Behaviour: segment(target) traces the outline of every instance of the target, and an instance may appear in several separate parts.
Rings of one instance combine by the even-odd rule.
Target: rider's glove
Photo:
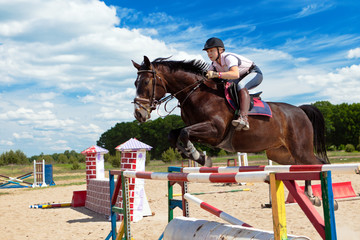
[[[214,71],[208,71],[206,75],[207,78],[210,79],[215,78],[219,78],[219,73]]]

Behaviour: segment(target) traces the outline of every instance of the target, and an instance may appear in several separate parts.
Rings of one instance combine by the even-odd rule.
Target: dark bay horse
[[[249,116],[250,130],[246,131],[234,131],[231,121],[234,116],[234,111],[226,102],[223,88],[216,89],[209,85],[212,80],[205,79],[204,74],[208,65],[200,61],[173,61],[163,58],[159,58],[152,62],[145,56],[142,64],[132,63],[139,72],[135,83],[136,89],[136,96],[134,100],[135,108],[134,115],[139,122],[144,122],[150,118],[151,111],[163,102],[164,97],[168,92],[180,102],[181,116],[186,125],[184,128],[173,130],[169,135],[170,142],[186,156],[202,165],[211,166],[211,161],[203,154],[196,150],[191,141],[195,141],[224,149],[230,152],[238,152],[255,153],[265,150],[268,158],[280,164],[296,165],[323,164],[329,163],[325,149],[324,124],[324,119],[321,113],[315,106],[305,105],[298,107],[278,102],[268,102],[274,117],[260,116]]]

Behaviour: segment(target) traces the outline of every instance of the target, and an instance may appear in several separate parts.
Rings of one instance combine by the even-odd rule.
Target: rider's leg
[[[242,88],[238,93],[239,102],[240,110],[240,114],[238,118],[238,119],[232,121],[232,125],[235,126],[236,126],[236,130],[241,130],[241,129],[245,130],[249,130],[248,113],[248,112],[250,105],[250,96],[248,91],[246,88]]]

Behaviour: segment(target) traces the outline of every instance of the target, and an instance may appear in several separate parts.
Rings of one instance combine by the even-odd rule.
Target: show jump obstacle
[[[20,188],[41,187],[45,187],[55,185],[53,178],[53,169],[51,164],[45,164],[45,160],[37,161],[34,160],[33,164],[34,168],[34,171],[32,172],[27,173],[17,177],[13,177],[2,175],[0,175],[0,177],[4,179],[0,184],[0,189],[7,188]],[[30,177],[33,176],[33,183],[23,180]]]
[[[275,166],[271,169],[267,169],[263,166],[253,167],[217,168],[186,168],[170,167],[168,173],[162,172],[153,172],[123,171],[113,170],[109,172],[110,182],[111,210],[111,223],[112,229],[106,239],[116,239],[116,213],[120,213],[124,214],[124,232],[126,240],[131,239],[129,208],[130,207],[128,194],[124,194],[123,201],[123,208],[116,207],[117,197],[121,188],[123,193],[128,193],[129,189],[129,179],[140,179],[163,180],[168,181],[169,215],[169,225],[163,235],[164,239],[188,239],[181,236],[194,236],[189,239],[208,239],[195,237],[198,233],[195,228],[194,232],[189,233],[190,229],[184,226],[193,220],[175,219],[175,221],[184,223],[179,225],[171,222],[173,220],[172,211],[175,207],[180,207],[183,211],[183,215],[187,218],[188,212],[187,201],[196,201],[200,206],[205,204],[187,193],[187,182],[232,183],[248,181],[253,182],[265,182],[270,183],[272,201],[273,227],[274,232],[268,237],[260,238],[258,232],[265,233],[266,231],[240,226],[236,226],[235,234],[249,233],[242,239],[296,239],[296,237],[287,235],[285,209],[284,187],[285,185],[316,230],[323,239],[336,239],[336,235],[334,211],[334,199],[332,190],[331,171],[338,173],[359,173],[360,165],[346,164],[341,165],[281,166]],[[321,186],[324,217],[323,219],[294,180],[321,180]],[[179,200],[173,199],[172,186],[177,183],[182,187],[183,199]],[[208,204],[205,208],[210,212],[221,217],[221,211]],[[118,175],[116,184],[115,186],[114,175]],[[245,224],[239,220],[234,220],[240,223]],[[299,239],[308,239],[303,237],[298,238]],[[173,232],[168,235],[168,231]]]
[[[105,178],[104,169],[104,155],[109,151],[98,146],[92,146],[81,153],[86,156],[86,162],[87,190],[85,192],[86,196],[85,203],[85,207],[95,212],[109,216],[111,213],[109,208],[110,202],[109,178]],[[121,152],[121,170],[145,171],[146,152],[152,148],[152,147],[133,138],[132,138],[116,147],[116,150]],[[130,184],[131,200],[132,209],[131,210],[131,217],[132,221],[137,221],[141,220],[143,216],[151,215],[151,211],[148,203],[144,189],[144,179],[133,179]],[[120,191],[116,205],[122,207],[122,196]],[[118,217],[122,218],[122,214]]]

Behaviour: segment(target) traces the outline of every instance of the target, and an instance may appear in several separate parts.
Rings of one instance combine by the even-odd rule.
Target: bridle
[[[159,78],[166,92],[166,87],[163,82],[162,80],[156,73],[153,66],[152,67],[153,70],[140,70],[136,73],[138,74],[145,73],[151,73],[153,74],[152,89],[152,95],[149,99],[137,97],[135,98],[133,103],[141,108],[142,108],[147,111],[148,114],[157,107],[158,103],[158,99],[157,101],[155,97],[156,95],[156,82],[157,78]],[[149,107],[147,107],[143,105],[144,103],[149,104]]]
[[[202,82],[206,80],[205,78],[198,80],[194,83],[186,87],[175,93],[162,98],[160,100],[156,100],[156,81],[158,80],[161,82],[166,94],[167,91],[165,83],[157,73],[153,65],[151,65],[151,69],[149,70],[138,70],[137,74],[146,73],[152,73],[153,75],[152,87],[153,87],[152,91],[152,95],[149,99],[138,97],[136,97],[132,103],[146,111],[149,117],[150,117],[151,111],[154,110],[163,103],[168,102],[174,98],[180,93],[188,89],[189,88],[193,87],[193,88],[187,95],[183,101],[178,106],[184,105],[183,104],[194,91],[199,87]],[[170,112],[167,111],[169,115],[177,106],[176,105]],[[148,106],[143,105],[148,103]],[[164,105],[166,106],[167,103]]]

